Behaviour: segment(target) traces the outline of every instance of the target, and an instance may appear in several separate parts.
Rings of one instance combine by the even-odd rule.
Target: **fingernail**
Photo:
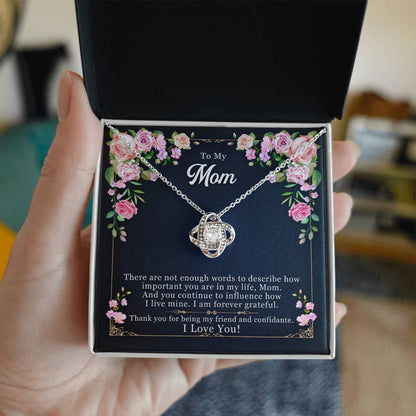
[[[70,92],[72,80],[72,77],[69,71],[65,69],[62,74],[60,78],[59,85],[57,102],[58,112],[58,118],[60,122],[64,121],[68,115],[70,106],[71,97]]]
[[[353,140],[347,140],[347,142],[351,147],[352,148],[357,160],[360,157],[361,153],[361,149],[359,145]]]
[[[342,192],[341,191],[340,195],[347,203],[351,209],[353,206],[353,199],[348,193]]]
[[[345,316],[347,312],[347,308],[345,304],[341,303],[339,303],[338,306],[338,310],[340,319],[341,319]]]

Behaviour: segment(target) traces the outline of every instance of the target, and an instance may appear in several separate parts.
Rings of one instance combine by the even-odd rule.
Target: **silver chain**
[[[238,197],[221,211],[217,214],[219,218],[244,200],[272,177],[278,173],[293,161],[297,157],[309,146],[313,143],[327,131],[324,127],[314,136],[310,142],[304,143],[300,146],[294,154],[281,163],[273,170],[268,172],[268,174],[244,193]],[[170,181],[144,157],[139,153],[135,152],[135,148],[130,150],[134,151],[141,162],[149,168],[153,172],[173,191],[186,202],[197,211],[204,216],[207,212],[194,202]],[[112,125],[107,122],[103,123],[114,133],[120,133]]]

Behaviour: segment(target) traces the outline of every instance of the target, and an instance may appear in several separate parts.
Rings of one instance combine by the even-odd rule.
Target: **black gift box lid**
[[[269,122],[325,122],[341,117],[351,75],[367,0],[251,1],[168,1],[76,0],[77,17],[85,83],[93,110],[101,118],[125,119]]]

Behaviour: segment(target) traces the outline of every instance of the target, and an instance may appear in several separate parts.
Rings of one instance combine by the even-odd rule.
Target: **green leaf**
[[[304,229],[299,230],[304,233],[306,233],[306,230]]]
[[[309,222],[308,218],[306,218],[302,220],[301,223],[303,224],[307,224]]]
[[[158,130],[154,131],[153,130],[153,134],[156,138],[158,135],[163,135],[163,132],[162,132]]]
[[[277,172],[275,176],[276,176],[276,182],[283,182],[285,179],[285,174],[281,172]]]
[[[145,192],[141,190],[137,189],[135,189],[134,192],[140,194],[144,194]]]
[[[172,139],[174,139],[177,134],[178,136],[178,132],[174,131],[172,134]]]
[[[141,202],[145,203],[145,201],[142,197],[138,196],[137,197]]]
[[[174,144],[174,139],[167,139],[167,140],[170,144]]]
[[[318,231],[318,228],[316,226],[312,226],[312,230],[316,232]]]
[[[292,195],[292,192],[286,192],[280,195],[284,196]]]
[[[113,225],[115,224],[111,223],[109,225],[108,223],[107,229],[109,229],[113,228]]]
[[[236,139],[237,137],[236,133],[234,132],[233,134],[233,138]]]
[[[142,184],[136,181],[130,181],[131,184],[136,185],[140,185]]]
[[[318,170],[314,170],[312,177],[312,182],[315,186],[316,189],[319,185],[322,179],[322,177],[319,171]]]
[[[253,140],[253,145],[255,145],[259,143],[261,141],[259,140]]]
[[[145,180],[150,180],[151,175],[151,171],[150,170],[146,170],[141,172],[141,177]]]
[[[314,137],[317,133],[317,131],[315,130],[313,131],[311,131],[306,134],[309,136]]]
[[[314,235],[314,234],[311,230],[308,235],[308,239],[311,240],[312,240],[312,239]]]
[[[281,202],[281,205],[285,204],[290,198],[287,198]]]
[[[168,162],[168,160],[166,159],[162,162],[162,166],[165,166]]]
[[[111,143],[111,141],[107,141],[106,144],[107,145],[109,146]]]
[[[111,211],[106,214],[106,218],[112,218],[115,214],[115,212],[113,211]]]
[[[115,239],[117,236],[117,232],[115,228],[113,228],[112,231],[112,235]]]
[[[123,222],[125,219],[122,217],[118,215],[117,214],[117,219],[118,221]]]
[[[274,136],[273,132],[268,132],[264,134],[264,136],[268,136],[268,137],[273,139],[274,137]]]
[[[318,221],[319,223],[319,217],[315,214],[311,214],[311,218],[315,221]]]
[[[131,136],[135,137],[136,136],[136,132],[133,130],[131,129],[126,130],[128,131]]]
[[[251,136],[254,140],[256,138],[255,134],[252,132],[248,135]]]
[[[299,132],[295,132],[297,133],[293,133],[291,136],[292,140],[296,139],[300,134]]]
[[[289,184],[285,185],[286,188],[290,188],[295,186],[298,184],[294,183]]]
[[[114,170],[112,166],[111,166],[107,168],[105,172],[105,178],[110,185],[111,185],[114,180]]]

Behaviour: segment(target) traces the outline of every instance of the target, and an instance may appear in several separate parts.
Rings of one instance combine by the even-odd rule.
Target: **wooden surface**
[[[338,233],[335,238],[336,250],[341,253],[352,254],[408,263],[412,264],[416,264],[416,244],[406,237],[399,235],[377,232],[373,232],[345,229]]]
[[[356,295],[344,294],[338,298],[348,306],[348,315],[344,318],[341,328],[342,334],[340,352],[343,395],[343,416],[406,416],[415,414],[416,404],[416,390],[415,386],[416,364],[416,303],[395,301],[390,299],[366,297]]]

